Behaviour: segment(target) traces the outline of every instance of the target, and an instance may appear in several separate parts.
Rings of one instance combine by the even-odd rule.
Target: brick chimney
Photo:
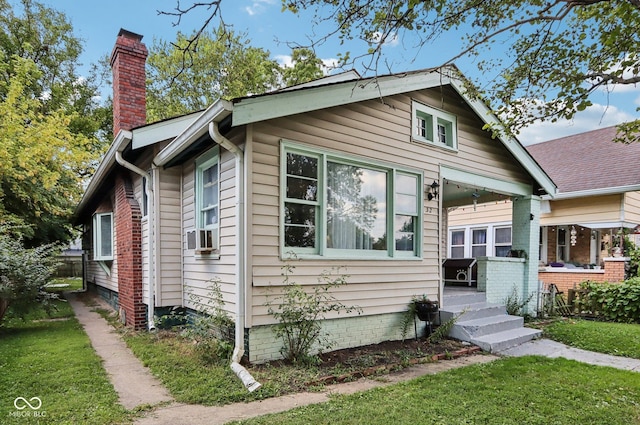
[[[113,76],[113,135],[117,135],[121,129],[129,130],[146,124],[146,83],[145,64],[148,53],[146,46],[141,41],[143,36],[126,30],[120,29],[110,60]]]

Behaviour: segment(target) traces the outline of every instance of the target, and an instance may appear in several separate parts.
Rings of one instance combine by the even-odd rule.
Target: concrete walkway
[[[551,358],[556,358],[560,357],[585,363],[600,366],[607,366],[630,371],[640,372],[640,360],[598,353],[571,347],[561,343],[543,338],[527,342],[518,346],[507,349],[498,353],[499,355],[510,356],[541,355]]]
[[[87,334],[95,351],[103,360],[103,366],[107,372],[110,380],[119,396],[119,403],[129,410],[141,405],[155,405],[159,403],[173,401],[173,399],[167,390],[133,354],[111,325],[90,307],[77,298],[76,294],[68,293],[64,295],[74,310],[75,315]],[[103,304],[101,308],[111,309],[109,305]],[[96,297],[95,302],[101,303]]]
[[[425,375],[438,373],[454,368],[494,361],[500,357],[493,355],[476,355],[444,361],[413,366],[402,371],[373,379],[364,378],[354,382],[328,386],[324,392],[300,393],[248,403],[240,403],[223,406],[211,406],[191,405],[175,402],[166,389],[133,354],[108,322],[77,298],[74,293],[66,295],[98,355],[103,358],[103,364],[123,406],[128,409],[133,409],[138,406],[163,404],[154,409],[146,412],[144,417],[137,419],[135,423],[139,425],[188,424],[219,425],[234,420],[246,419],[271,413],[282,412],[296,407],[328,401],[332,394],[349,394],[373,388],[392,384]],[[600,366],[608,366],[631,371],[640,372],[640,360],[625,358],[586,351],[569,347],[563,344],[545,339],[539,339],[503,351],[498,355],[509,356],[542,355],[552,358],[561,357]],[[104,308],[111,308],[107,305],[103,304]]]

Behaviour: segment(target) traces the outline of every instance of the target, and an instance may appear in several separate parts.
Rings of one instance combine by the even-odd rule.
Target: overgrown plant
[[[581,287],[585,292],[580,301],[579,309],[584,312],[588,313],[605,320],[617,322],[634,323],[640,323],[640,277],[636,277],[619,284],[606,283],[586,282],[582,283]]]
[[[224,301],[221,289],[220,278],[216,277],[210,280],[207,289],[206,301],[192,291],[189,294],[189,299],[195,307],[196,312],[188,321],[181,335],[193,341],[198,354],[205,363],[212,363],[230,358],[233,349],[234,331],[234,322],[224,308]]]
[[[415,316],[418,314],[417,309],[417,303],[429,303],[433,302],[424,294],[419,296],[414,295],[408,305],[407,311],[403,314],[401,322],[401,330],[402,340],[404,341],[408,332],[409,327],[411,323],[415,323]]]
[[[467,310],[465,308],[460,314],[452,316],[450,319],[445,322],[440,324],[427,338],[428,343],[437,343],[441,341],[446,338],[454,325],[457,321]]]
[[[42,306],[48,313],[54,306],[52,301],[58,298],[57,293],[45,291],[45,286],[50,280],[57,265],[56,254],[57,250],[55,246],[50,244],[29,249],[24,247],[22,240],[10,235],[6,227],[0,226],[0,324],[10,307],[15,317],[23,317],[30,311],[38,306]]]
[[[275,336],[283,341],[281,352],[284,358],[294,363],[308,364],[313,363],[316,357],[311,354],[315,346],[321,353],[323,349],[329,349],[335,344],[328,333],[322,331],[322,322],[329,312],[341,312],[350,313],[356,310],[360,315],[361,309],[356,306],[347,306],[335,298],[331,291],[336,288],[347,284],[347,275],[341,274],[334,276],[333,272],[339,273],[340,268],[329,271],[323,271],[318,278],[318,284],[308,289],[293,281],[291,276],[295,267],[288,263],[283,266],[283,295],[267,302],[268,311],[278,322],[274,327]]]
[[[504,299],[504,303],[506,308],[507,314],[511,315],[518,316],[522,315],[523,309],[532,299],[536,294],[535,292],[530,293],[525,299],[521,298],[519,294],[516,286],[514,284],[511,294]]]

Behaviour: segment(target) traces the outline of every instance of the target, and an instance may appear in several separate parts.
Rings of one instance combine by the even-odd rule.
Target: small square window
[[[418,141],[431,143],[435,145],[448,147],[453,149],[457,149],[456,120],[455,116],[444,111],[435,109],[417,102],[412,102],[413,124],[414,131],[412,138]]]

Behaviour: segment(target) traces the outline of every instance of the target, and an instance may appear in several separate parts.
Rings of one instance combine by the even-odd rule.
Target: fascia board
[[[153,161],[156,166],[164,166],[178,155],[195,141],[208,132],[208,124],[214,121],[219,122],[232,113],[233,107],[230,101],[218,100],[203,112],[193,121],[172,141],[162,150],[156,156]]]
[[[508,181],[499,179],[441,165],[440,170],[441,177],[453,181],[473,185],[480,188],[490,188],[491,190],[506,194],[524,196],[532,196],[532,188],[530,184]]]
[[[83,195],[83,196],[75,210],[75,215],[79,214],[86,206],[115,165],[115,155],[117,151],[122,151],[131,140],[133,136],[131,131],[121,130],[120,131],[108,149],[90,181]]]
[[[132,144],[132,149],[137,149],[152,145],[160,141],[174,138],[179,134],[184,131],[187,126],[201,114],[201,111],[183,116],[150,124],[146,126],[138,128],[132,130],[133,135]]]
[[[547,193],[552,197],[556,194],[557,188],[555,184],[547,174],[519,142],[514,137],[499,136],[498,138],[502,143],[514,156]],[[460,94],[481,119],[487,124],[503,127],[503,125],[485,103],[476,99],[470,99],[466,94],[462,83],[459,79],[451,78],[451,86]]]
[[[564,192],[559,192],[551,199],[557,200],[579,198],[586,197],[608,195],[625,193],[629,192],[640,191],[640,185],[627,185],[625,186],[621,186],[604,188],[584,190],[580,191]],[[550,199],[548,195],[544,195],[542,199]]]
[[[275,93],[267,95],[240,99],[234,105],[232,126],[237,126],[307,112],[403,93],[448,84],[450,79],[448,69],[441,71],[431,70],[373,78],[364,79],[323,86],[307,88],[294,91]]]

